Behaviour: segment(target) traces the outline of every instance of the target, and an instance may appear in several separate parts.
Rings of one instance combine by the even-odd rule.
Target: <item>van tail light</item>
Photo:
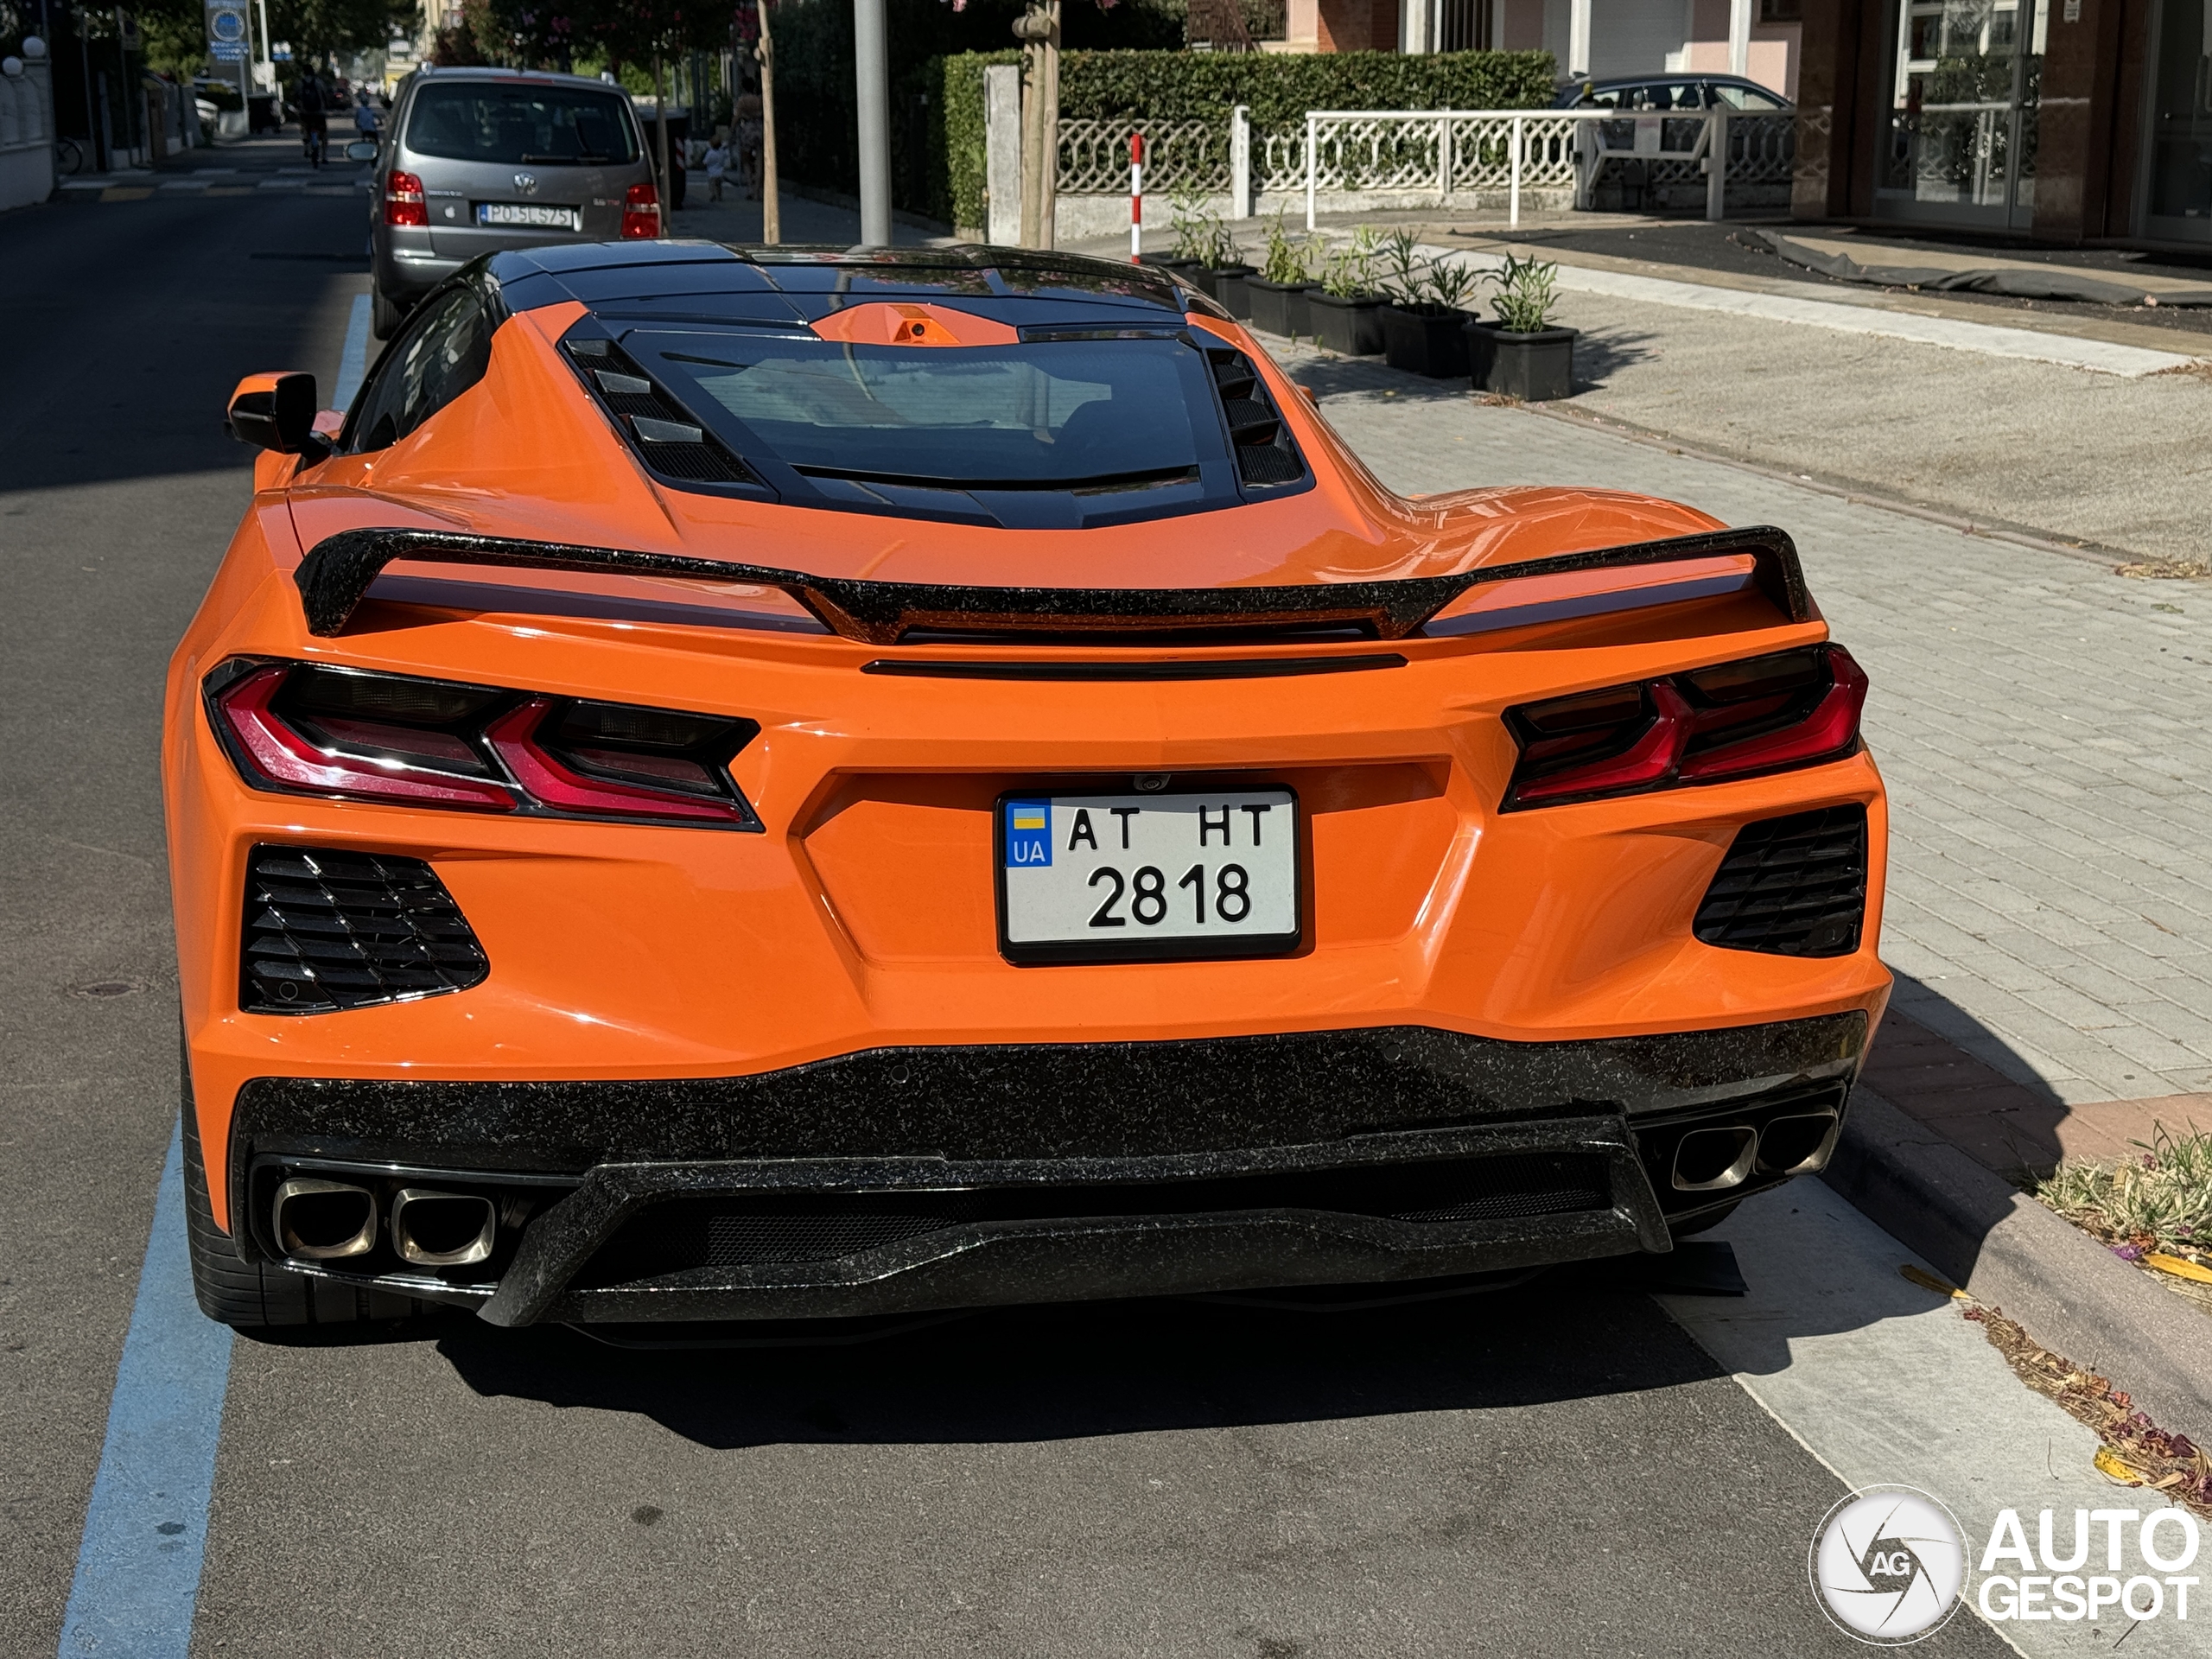
[[[1521,750],[1502,808],[1508,810],[1741,778],[1840,759],[1855,750],[1868,679],[1841,645],[1826,645],[1512,708],[1505,720]]]
[[[205,687],[211,722],[245,781],[257,789],[395,804],[759,830],[759,821],[728,772],[729,761],[760,732],[755,721],[309,664],[236,659],[210,677]]]
[[[652,182],[641,182],[629,187],[624,201],[620,233],[623,239],[645,239],[658,238],[661,232],[661,212],[657,188]]]
[[[417,175],[394,169],[385,176],[384,196],[384,221],[387,226],[422,227],[429,224],[424,186]]]

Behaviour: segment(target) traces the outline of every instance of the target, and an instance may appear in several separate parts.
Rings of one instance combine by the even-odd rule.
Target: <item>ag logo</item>
[[[1854,1638],[1875,1645],[1904,1645],[1939,1630],[1956,1611],[1963,1585],[1967,1558],[1960,1527],[1946,1509],[1929,1494],[1905,1486],[1877,1486],[1853,1493],[1831,1509],[1816,1531],[1808,1557],[1808,1571],[1816,1599],[1832,1621]]]

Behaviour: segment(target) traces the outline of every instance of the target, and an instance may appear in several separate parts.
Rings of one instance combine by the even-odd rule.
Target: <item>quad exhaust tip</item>
[[[466,1266],[484,1261],[491,1255],[496,1240],[499,1216],[491,1198],[416,1186],[399,1190],[391,1201],[390,1221],[393,1248],[404,1260],[414,1265],[430,1267]]]
[[[292,1177],[277,1187],[272,1205],[272,1228],[285,1255],[308,1261],[335,1260],[367,1254],[375,1246],[378,1234],[378,1205],[370,1190],[352,1183],[308,1177]]]
[[[1840,1128],[1840,1116],[1832,1110],[1776,1117],[1757,1128],[1746,1124],[1700,1128],[1687,1132],[1676,1145],[1671,1182],[1675,1190],[1685,1192],[1722,1191],[1742,1185],[1754,1172],[1768,1176],[1811,1173],[1826,1166]]]

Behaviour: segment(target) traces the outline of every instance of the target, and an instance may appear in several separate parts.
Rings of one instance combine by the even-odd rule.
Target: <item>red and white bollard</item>
[[[1130,139],[1131,208],[1130,258],[1132,263],[1141,263],[1141,194],[1143,143],[1142,133],[1133,133]]]

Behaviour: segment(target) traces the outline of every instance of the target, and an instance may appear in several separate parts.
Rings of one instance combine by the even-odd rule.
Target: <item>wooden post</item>
[[[763,245],[773,246],[780,243],[780,227],[772,41],[769,17],[771,0],[757,0],[760,29],[756,54],[761,71],[762,136],[761,171]]]
[[[658,152],[661,222],[664,235],[669,233],[673,209],[673,195],[669,175],[669,155],[664,93],[664,60],[662,50],[657,43],[655,49],[653,79],[656,113],[656,146]]]

